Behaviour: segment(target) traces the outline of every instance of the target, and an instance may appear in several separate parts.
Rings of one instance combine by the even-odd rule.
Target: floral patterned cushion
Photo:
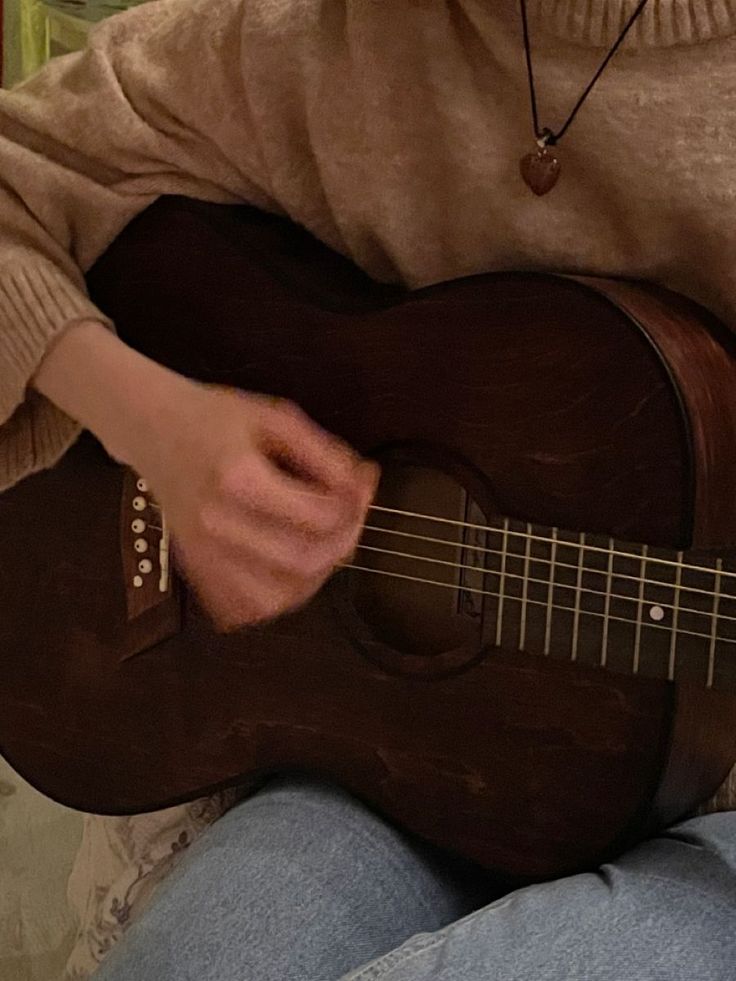
[[[158,884],[163,880],[192,841],[247,792],[236,788],[186,804],[147,814],[119,817],[85,815],[82,842],[68,881],[67,892],[69,904],[77,913],[79,925],[75,942],[61,981],[85,981],[151,898]]]

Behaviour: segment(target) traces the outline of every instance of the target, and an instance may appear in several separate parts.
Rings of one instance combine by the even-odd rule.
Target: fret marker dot
[[[658,605],[654,605],[649,610],[649,615],[651,619],[658,622],[664,619],[665,613],[664,609]]]

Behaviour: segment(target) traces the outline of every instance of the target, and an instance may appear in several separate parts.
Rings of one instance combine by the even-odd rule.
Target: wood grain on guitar
[[[255,628],[219,636],[172,564],[166,578],[165,524],[141,478],[115,465],[88,433],[52,470],[31,477],[0,497],[0,570],[0,637],[0,750],[42,792],[73,807],[104,813],[128,813],[166,806],[287,767],[308,769],[340,782],[407,829],[520,881],[586,869],[688,812],[717,789],[736,757],[736,350],[730,333],[699,306],[648,284],[544,274],[494,273],[409,292],[370,281],[360,270],[281,217],[181,198],[162,198],[132,222],[87,275],[90,294],[133,348],[190,377],[288,397],[323,426],[381,462],[384,476],[356,557],[303,610]]]

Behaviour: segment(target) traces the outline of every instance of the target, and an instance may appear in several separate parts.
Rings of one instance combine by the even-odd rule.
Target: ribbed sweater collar
[[[681,44],[696,44],[736,34],[736,0],[650,0],[630,30],[626,42],[627,47],[664,47]],[[612,46],[639,0],[527,0],[527,7],[531,21],[563,39],[590,46]]]

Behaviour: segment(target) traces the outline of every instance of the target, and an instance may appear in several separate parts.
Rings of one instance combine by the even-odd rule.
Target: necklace
[[[564,135],[577,113],[600,76],[626,36],[629,30],[649,0],[641,0],[627,22],[618,38],[578,100],[569,116],[557,133],[546,127],[540,129],[539,124],[526,9],[526,0],[520,0],[524,42],[531,103],[533,126],[536,139],[537,150],[525,155],[520,161],[520,169],[523,180],[536,195],[546,194],[556,183],[560,174],[560,163],[558,157],[548,149],[555,146]]]

